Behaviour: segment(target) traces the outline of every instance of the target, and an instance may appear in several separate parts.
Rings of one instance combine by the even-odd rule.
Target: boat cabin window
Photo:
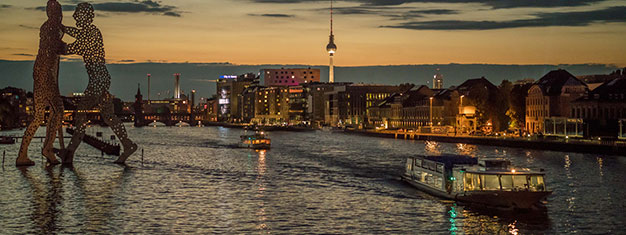
[[[422,159],[415,159],[415,166],[422,167]]]
[[[498,175],[479,175],[481,176],[482,188],[484,190],[500,190],[500,185],[498,177]]]
[[[544,191],[546,190],[544,182],[543,175],[533,175],[531,176],[530,177],[530,191]]]
[[[544,191],[546,190],[544,182],[543,175],[513,175],[509,174],[505,175],[493,175],[485,174],[465,173],[464,180],[464,191],[479,191],[483,190],[487,191],[491,190],[514,191]]]

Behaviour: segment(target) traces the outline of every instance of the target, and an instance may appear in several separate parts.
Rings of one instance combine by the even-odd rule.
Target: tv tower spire
[[[330,59],[329,68],[329,82],[332,83],[334,82],[334,69],[333,56],[337,49],[337,47],[334,42],[333,25],[333,0],[330,0],[330,31],[329,42],[327,46],[326,45],[326,49],[329,54]]]

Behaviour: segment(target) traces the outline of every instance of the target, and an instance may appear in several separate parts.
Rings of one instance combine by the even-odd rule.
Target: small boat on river
[[[241,136],[241,140],[239,144],[239,146],[243,148],[262,149],[270,149],[271,145],[271,139],[266,135],[264,131],[258,130],[257,130],[252,134],[247,134],[247,129],[245,134]]]
[[[535,210],[545,208],[545,200],[552,192],[547,189],[544,180],[545,172],[541,171],[532,171],[528,169],[512,167],[510,161],[498,158],[484,159],[478,159],[473,157],[460,155],[442,155],[438,156],[419,156],[406,158],[406,172],[402,175],[402,179],[415,187],[432,195],[473,205],[508,210]]]

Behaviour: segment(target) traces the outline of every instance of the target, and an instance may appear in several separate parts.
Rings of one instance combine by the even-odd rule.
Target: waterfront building
[[[72,93],[67,96],[61,96],[64,106],[64,115],[63,120],[65,124],[69,124],[74,123],[76,116],[78,112],[83,112],[87,113],[87,120],[92,124],[104,124],[101,117],[99,107],[94,107],[89,110],[78,110],[78,105],[84,97],[84,93]],[[117,115],[121,120],[126,121],[132,121],[133,112],[132,107],[133,101],[129,105],[124,102],[120,99],[113,96],[112,101],[115,115]]]
[[[459,109],[458,104],[458,92],[453,89],[431,89],[423,85],[422,86],[400,93],[395,93],[376,106],[368,108],[368,118],[369,124],[377,128],[394,129],[408,129],[417,130],[421,132],[431,132],[444,133],[453,131]]]
[[[289,89],[285,87],[260,87],[254,90],[255,95],[254,108],[254,118],[252,118],[251,122],[256,124],[275,125],[283,125],[287,123],[289,118]]]
[[[626,76],[620,76],[612,80],[605,82],[600,86],[571,103],[571,108],[569,117],[575,119],[582,119],[588,127],[586,131],[588,131],[587,136],[609,136],[614,137],[619,135],[620,125],[620,119],[626,119]]]
[[[616,70],[612,72],[609,74],[604,74],[584,75],[576,76],[578,79],[584,82],[588,85],[589,90],[592,91],[596,88],[605,83],[620,77],[626,76],[626,68],[622,69],[624,70]]]
[[[362,128],[367,122],[367,109],[371,107],[379,105],[385,99],[395,93],[399,93],[406,92],[415,85],[409,84],[404,84],[396,86],[388,85],[364,84],[348,84],[341,86],[337,86],[331,91],[324,93],[327,106],[325,118],[325,124],[333,126],[352,126]]]
[[[309,125],[309,119],[307,109],[308,111],[308,95],[304,86],[292,86],[288,88],[289,94],[288,100],[289,110],[289,125]]]
[[[298,68],[288,69],[282,68],[280,69],[262,69],[261,74],[263,82],[263,85],[268,87],[273,86],[297,86],[301,84],[307,83],[318,82],[320,81],[320,69],[304,68]]]
[[[245,89],[241,94],[240,99],[240,103],[241,111],[240,111],[243,123],[247,123],[251,122],[254,117],[255,117],[258,97],[257,97],[261,95],[260,90],[267,87],[254,84]]]
[[[327,114],[332,110],[329,109],[330,101],[327,99],[330,97],[325,94],[341,90],[345,90],[345,86],[352,84],[353,83],[325,83],[317,82],[315,83],[309,83],[302,86],[304,90],[303,91],[306,95],[307,99],[307,103],[306,116],[310,125],[314,127],[319,127],[327,124],[325,122]]]
[[[199,104],[200,113],[202,114],[202,119],[207,121],[216,122],[217,122],[218,110],[218,99],[214,95],[213,97],[204,99],[204,101]]]
[[[34,113],[33,92],[27,92],[23,89],[12,87],[6,87],[0,91],[0,106],[5,110],[6,115],[0,122],[0,129],[8,129],[21,127],[25,127],[33,118],[32,116]]]
[[[238,122],[241,121],[241,108],[239,102],[242,92],[248,87],[253,84],[258,84],[259,77],[251,73],[240,75],[239,76],[231,75],[225,75],[220,77],[216,82],[218,103],[219,107],[218,121]]]
[[[508,125],[506,116],[507,104],[499,88],[482,76],[481,78],[469,79],[454,89],[458,92],[458,113],[457,128],[461,132],[471,132],[479,129],[484,133],[506,129]]]
[[[570,103],[575,100],[583,96],[588,90],[587,85],[583,82],[565,70],[559,69],[549,72],[536,82],[531,87],[528,91],[528,95],[526,99],[526,115],[525,119],[526,123],[526,131],[530,133],[544,133],[544,123],[547,118],[570,117]]]
[[[367,113],[368,119],[368,123],[372,126],[380,128],[391,129],[403,128],[404,129],[416,129],[422,126],[429,125],[430,119],[430,97],[435,96],[435,91],[423,85],[405,92],[393,94],[384,100],[378,105],[369,107]],[[439,108],[434,109],[439,110]]]

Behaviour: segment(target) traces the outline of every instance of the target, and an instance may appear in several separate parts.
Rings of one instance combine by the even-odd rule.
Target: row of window
[[[609,118],[613,119],[622,118],[626,118],[626,108],[612,107],[608,108],[602,108],[592,107],[594,108],[586,107],[580,107],[576,108],[572,108],[571,112],[571,116],[577,118]]]
[[[527,105],[547,105],[548,103],[548,99],[536,98],[529,98],[527,102]]]
[[[303,74],[307,74],[307,72],[310,74],[314,74],[313,73],[312,71],[307,71],[303,71]],[[289,72],[287,71],[280,71],[280,74],[289,74]],[[279,74],[278,71],[275,71],[275,74]],[[290,74],[294,74],[293,70],[292,72],[291,70]],[[269,74],[269,71],[268,72]]]
[[[533,117],[543,117],[548,116],[547,113],[547,111],[542,109],[540,110],[529,110],[531,109],[527,110],[528,116]]]

